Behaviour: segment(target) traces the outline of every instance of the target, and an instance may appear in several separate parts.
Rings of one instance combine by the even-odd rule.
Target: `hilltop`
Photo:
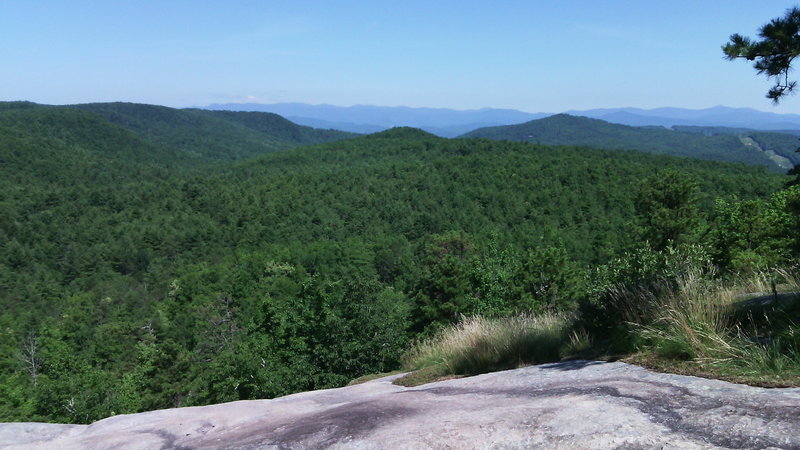
[[[354,137],[354,134],[330,130],[320,130],[295,124],[275,114],[177,109],[160,106],[128,103],[100,103],[65,106],[40,105],[28,102],[2,102],[0,106],[0,125],[3,131],[20,139],[49,139],[53,145],[81,148],[80,153],[127,162],[145,162],[185,166],[242,159],[303,145],[326,142]]]
[[[654,153],[721,161],[740,162],[771,167],[775,170],[787,170],[776,164],[763,152],[742,142],[739,137],[731,134],[708,135],[667,129],[660,127],[637,127],[615,124],[600,120],[563,114],[552,116],[516,125],[483,128],[466,133],[463,137],[479,137],[497,140],[505,140],[531,142],[552,145],[567,145],[611,149],[638,150]]]
[[[437,137],[433,134],[417,128],[409,127],[395,127],[390,129],[374,133],[367,136],[368,139],[425,139],[429,140]]]
[[[297,146],[331,141],[356,136],[351,133],[328,130],[320,130],[295,124],[276,114],[252,112],[211,111],[190,109],[177,109],[160,106],[128,103],[97,103],[78,105],[73,107],[98,114],[110,121],[134,132],[150,142],[213,160],[232,160],[250,157]]]

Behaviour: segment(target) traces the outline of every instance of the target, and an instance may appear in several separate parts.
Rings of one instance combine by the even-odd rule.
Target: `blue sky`
[[[793,6],[792,2],[767,0],[637,1],[586,0],[538,1],[237,1],[87,1],[7,0],[0,2],[0,61],[0,100],[23,99],[52,104],[106,101],[130,101],[179,107],[231,102],[286,102],[423,106],[463,109],[490,107],[546,112],[621,106],[702,108],[720,105],[752,108],[782,113],[800,113],[800,96],[790,96],[775,108],[764,96],[771,84],[745,61],[724,61],[720,47],[734,31],[754,37],[759,26]]]

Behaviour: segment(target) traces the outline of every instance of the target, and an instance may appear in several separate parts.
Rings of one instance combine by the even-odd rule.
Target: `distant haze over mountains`
[[[577,115],[604,120],[609,122],[635,126],[645,126],[649,125],[671,127],[677,125],[704,126],[719,126],[768,130],[800,129],[800,114],[781,114],[761,111],[749,108],[733,108],[722,106],[715,107],[696,110],[666,107],[647,110],[636,108],[597,109],[584,111],[567,111],[568,114]]]
[[[482,127],[517,124],[554,115],[551,113],[531,113],[510,109],[499,109],[487,108],[471,110],[456,110],[441,108],[423,108],[358,105],[346,107],[330,105],[314,105],[299,103],[262,104],[258,103],[211,104],[205,108],[215,110],[250,111],[272,112],[283,116],[299,124],[321,128],[330,128],[361,133],[370,133],[397,126],[407,126],[416,127],[444,137],[454,137]],[[571,110],[568,114],[599,119],[614,123],[635,126],[719,126],[765,130],[800,130],[800,115],[771,113],[748,108],[731,108],[722,106],[696,110],[666,107],[653,109],[625,108],[594,109],[581,111]]]
[[[398,126],[407,126],[419,128],[444,137],[454,137],[481,127],[519,123],[551,115],[546,113],[533,114],[509,109],[497,109],[487,108],[475,110],[456,110],[440,108],[386,107],[381,106],[361,105],[346,107],[330,105],[313,105],[297,103],[260,104],[254,103],[209,104],[205,109],[221,110],[273,112],[299,124],[321,128],[331,128],[354,132],[371,133]]]

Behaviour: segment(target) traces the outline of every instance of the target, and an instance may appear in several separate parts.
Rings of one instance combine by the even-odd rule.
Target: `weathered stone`
[[[536,366],[408,388],[392,385],[393,376],[345,388],[302,393],[271,400],[243,401],[210,406],[174,409],[111,417],[89,425],[23,424],[0,424],[0,445],[9,448],[119,448],[134,449],[173,448],[432,448],[757,448],[800,448],[800,389],[764,389],[693,377],[655,373],[628,364],[576,361]]]

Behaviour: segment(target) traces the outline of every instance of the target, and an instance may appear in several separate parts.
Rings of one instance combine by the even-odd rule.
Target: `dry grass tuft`
[[[559,359],[561,348],[568,341],[571,321],[560,315],[521,315],[506,318],[490,319],[479,317],[465,317],[457,324],[445,329],[433,338],[418,345],[405,355],[403,360],[405,368],[414,369],[435,366],[441,366],[446,374],[475,374],[517,367],[521,365],[555,361]]]
[[[800,328],[796,322],[796,315],[785,308],[797,308],[798,301],[790,295],[785,297],[789,301],[785,305],[779,302],[753,303],[747,302],[744,293],[757,292],[768,301],[778,289],[797,292],[800,288],[796,277],[787,272],[762,273],[724,285],[719,282],[711,282],[690,272],[678,280],[677,288],[671,292],[646,296],[645,300],[651,303],[652,316],[646,318],[639,314],[631,314],[628,318],[637,339],[643,343],[641,350],[658,358],[690,362],[704,373],[717,373],[726,376],[761,377],[770,373],[780,376],[800,372]]]

